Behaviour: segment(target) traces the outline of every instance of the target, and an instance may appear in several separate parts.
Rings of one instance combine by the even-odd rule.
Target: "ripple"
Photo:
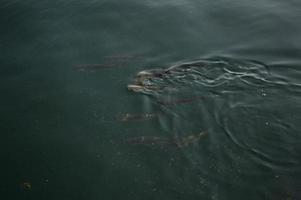
[[[138,73],[135,77],[134,86],[139,86],[135,91],[155,96],[164,95],[172,93],[179,93],[187,91],[190,93],[198,93],[204,91],[212,90],[224,93],[226,91],[233,91],[236,89],[253,89],[273,87],[287,87],[284,89],[290,89],[301,90],[301,85],[297,82],[292,82],[279,74],[271,73],[269,68],[271,67],[257,61],[249,60],[239,60],[231,58],[219,57],[213,57],[215,58],[197,60],[190,62],[181,63],[170,67],[166,69],[160,69],[146,70]]]
[[[297,146],[296,141],[300,141],[299,128],[300,116],[290,114],[287,110],[293,111],[301,107],[300,95],[296,95],[300,89],[299,84],[292,81],[288,78],[275,73],[270,66],[254,60],[240,60],[222,57],[216,57],[177,64],[166,69],[155,70],[149,70],[137,74],[134,83],[141,87],[140,92],[152,96],[155,102],[175,102],[173,103],[158,103],[159,109],[166,114],[163,118],[159,119],[162,128],[177,135],[184,135],[192,130],[211,129],[211,133],[219,136],[211,137],[213,144],[224,145],[236,149],[234,153],[229,151],[226,155],[232,159],[243,156],[241,152],[253,163],[273,169],[292,170],[297,168],[300,163],[299,154],[300,150]],[[191,163],[198,163],[197,149],[194,156],[189,155]],[[217,157],[224,153],[217,151]]]

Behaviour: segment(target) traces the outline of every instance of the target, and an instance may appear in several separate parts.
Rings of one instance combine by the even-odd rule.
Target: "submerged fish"
[[[111,55],[105,56],[105,58],[110,59],[115,59],[128,60],[139,59],[143,57],[142,55],[138,55],[124,54],[121,54],[117,55]]]
[[[170,101],[157,101],[159,104],[169,106],[183,104],[193,103],[194,102],[202,99],[205,97],[194,97],[196,98],[185,99],[181,99]]]
[[[105,63],[103,64],[82,64],[74,66],[74,69],[80,71],[93,71],[98,69],[102,69],[116,67],[121,66],[114,63]]]
[[[176,137],[172,138],[153,136],[144,136],[132,138],[125,141],[127,144],[140,145],[172,145],[177,147],[180,148],[191,145],[192,144],[198,141],[202,138],[207,135],[207,131],[204,131],[197,134],[190,135],[186,137],[180,137],[182,138]]]
[[[143,86],[132,84],[130,84],[126,87],[128,87],[128,90],[136,92],[149,91],[154,91],[159,90],[162,88],[155,86],[146,86],[148,85]]]
[[[132,61],[141,58],[141,56],[137,55],[109,55],[111,56],[106,56],[103,58],[103,62],[98,64],[81,64],[74,66],[74,69],[80,71],[94,71],[100,69],[105,69],[115,67],[121,67],[128,64]]]
[[[136,114],[127,113],[123,114],[118,114],[116,117],[117,120],[120,121],[135,121],[148,120],[152,119],[156,117],[156,114],[152,113]]]

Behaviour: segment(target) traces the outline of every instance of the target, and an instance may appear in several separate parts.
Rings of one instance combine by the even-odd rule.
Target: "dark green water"
[[[189,0],[185,1],[155,0],[99,1],[95,0],[79,1],[62,0],[54,1],[4,1],[0,2],[0,95],[1,170],[0,199],[123,199],[128,200],[153,199],[174,200],[213,199],[284,200],[301,199],[301,41],[301,2],[296,0],[234,1],[203,1]],[[127,85],[135,82],[135,76],[139,71],[159,68],[164,69],[176,65],[172,73],[151,79],[146,83],[161,89],[138,92],[127,91]],[[190,137],[194,140],[186,146],[174,145]],[[195,138],[200,131],[208,131],[205,137]],[[148,138],[151,142],[141,139]]]

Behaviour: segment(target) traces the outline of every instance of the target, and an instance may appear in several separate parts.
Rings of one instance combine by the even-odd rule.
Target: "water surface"
[[[108,1],[94,0],[82,1],[60,0],[47,2],[34,0],[24,1],[1,1],[0,7],[1,37],[0,71],[1,113],[0,127],[1,139],[1,182],[0,186],[2,199],[211,199],[301,199],[300,143],[301,95],[301,39],[301,3],[295,0],[283,1],[195,1],[155,1],[146,0]],[[149,80],[148,84],[159,86],[160,90],[136,92],[128,91],[126,86],[135,82],[135,75],[141,71],[156,69],[163,70],[176,66],[172,73]],[[206,137],[189,140],[189,146],[170,145],[170,141],[187,140],[202,131],[208,131]],[[152,142],[142,142],[141,137],[149,138]]]

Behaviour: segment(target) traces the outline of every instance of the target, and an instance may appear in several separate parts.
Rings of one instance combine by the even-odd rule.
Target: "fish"
[[[74,69],[80,71],[94,71],[98,69],[103,69],[115,67],[121,66],[114,63],[104,63],[102,64],[81,64],[74,66]]]
[[[188,146],[198,141],[202,138],[206,136],[207,136],[208,132],[206,131],[204,131],[197,134],[191,135],[189,135],[189,136],[177,139],[174,140],[175,143],[177,147],[181,148],[182,147]]]
[[[144,86],[133,84],[129,84],[127,87],[129,91],[139,92],[146,91],[153,91],[160,90],[160,87],[154,86]]]
[[[152,145],[167,146],[172,145],[170,146],[175,146],[179,148],[182,148],[190,145],[197,142],[198,141],[202,138],[206,136],[209,133],[206,131],[204,131],[197,134],[190,135],[185,137],[173,137],[173,138],[154,136],[142,136],[128,139],[124,142],[127,144],[136,145]]]
[[[121,54],[119,55],[109,55],[104,57],[107,59],[117,59],[126,60],[139,59],[143,57],[142,55],[135,55],[125,54]]]
[[[141,145],[139,144],[150,145],[160,144],[162,145],[167,144],[171,141],[168,140],[168,138],[163,138],[156,136],[142,136],[138,137],[132,138],[126,140],[126,143],[129,144],[135,145],[136,144]]]
[[[116,117],[117,120],[120,121],[137,121],[150,120],[156,117],[156,114],[152,113],[148,113],[138,114],[124,113],[126,114],[118,114]]]
[[[100,69],[105,69],[115,67],[120,67],[131,62],[131,60],[138,59],[142,57],[139,55],[111,55],[109,56],[105,56],[103,59],[103,63],[95,64],[80,64],[76,65],[73,67],[75,70],[82,71],[94,71]]]
[[[196,98],[185,99],[181,99],[170,101],[157,101],[158,103],[162,105],[169,106],[183,104],[187,104],[192,103],[199,100],[204,99],[204,97],[194,97]]]

